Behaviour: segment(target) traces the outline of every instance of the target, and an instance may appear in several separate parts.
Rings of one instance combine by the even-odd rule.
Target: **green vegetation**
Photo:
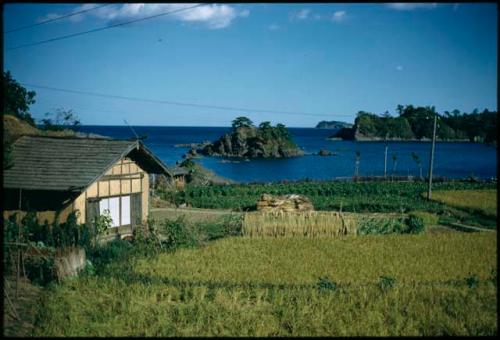
[[[204,155],[215,156],[238,157],[247,157],[251,158],[260,157],[289,157],[302,155],[303,153],[294,142],[291,135],[285,125],[279,123],[274,127],[267,121],[261,123],[258,128],[254,126],[252,121],[246,117],[239,117],[232,121],[232,129],[230,133],[224,135],[216,141],[205,145],[196,151]]]
[[[491,112],[486,109],[480,113],[477,109],[469,114],[455,110],[451,112],[445,111],[443,115],[438,114],[433,107],[415,107],[412,105],[403,106],[398,104],[397,110],[399,117],[391,117],[387,112],[381,116],[371,113],[362,111],[358,112],[353,128],[344,128],[332,137],[338,137],[346,139],[398,139],[406,140],[411,139],[432,139],[433,125],[432,123],[434,116],[438,116],[437,138],[443,140],[462,140],[479,141],[496,145],[496,140],[497,112]]]
[[[161,253],[155,256],[127,258],[117,258],[116,262],[104,268],[98,276],[85,276],[48,289],[41,302],[35,332],[37,336],[286,336],[379,335],[493,335],[497,333],[496,286],[496,236],[484,233],[469,234],[451,233],[445,234],[398,235],[351,237],[337,240],[325,238],[226,238],[197,249],[180,249],[174,253]]]
[[[28,91],[13,78],[9,71],[2,73],[4,101],[3,114],[12,115],[22,120],[27,122],[34,127],[35,126],[35,122],[29,112],[29,106],[35,102],[34,98],[36,94],[34,91]]]
[[[357,183],[347,182],[303,182],[260,184],[247,184],[215,185],[204,187],[189,187],[184,191],[175,194],[177,202],[184,202],[193,207],[214,209],[255,210],[255,204],[263,193],[275,195],[298,194],[304,195],[310,198],[316,210],[330,210],[356,212],[407,212],[415,210],[425,211],[433,213],[443,213],[450,210],[447,206],[439,202],[426,200],[422,195],[427,189],[427,185],[422,182],[361,182]],[[434,190],[459,190],[496,189],[496,183],[440,182],[433,184]]]

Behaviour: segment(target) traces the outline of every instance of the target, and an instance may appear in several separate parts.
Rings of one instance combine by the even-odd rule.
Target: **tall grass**
[[[439,190],[432,193],[432,199],[456,207],[469,209],[478,211],[487,216],[497,217],[497,190]]]
[[[122,266],[130,269],[127,274],[84,277],[51,288],[44,297],[41,306],[35,335],[48,336],[278,336],[481,335],[497,335],[496,276],[491,270],[496,267],[496,234],[434,234],[346,237],[341,239],[325,238],[261,238],[235,237],[219,240],[199,249],[184,249],[150,258],[137,259],[134,263],[125,260]],[[381,277],[386,278],[382,288]]]

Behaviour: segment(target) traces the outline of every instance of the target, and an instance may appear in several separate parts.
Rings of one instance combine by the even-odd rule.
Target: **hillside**
[[[67,129],[60,131],[50,131],[42,130],[38,128],[31,125],[25,121],[21,120],[13,115],[7,115],[3,114],[3,124],[4,140],[7,142],[13,142],[23,135],[41,136],[60,137],[77,137],[84,138],[88,137],[97,138],[110,138],[108,137],[95,134],[88,134],[77,132]]]
[[[335,129],[350,128],[354,125],[349,123],[338,121],[320,121],[316,126],[316,128],[325,129]]]

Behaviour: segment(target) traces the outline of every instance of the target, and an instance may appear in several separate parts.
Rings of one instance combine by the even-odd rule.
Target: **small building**
[[[53,223],[56,219],[63,224],[71,212],[77,211],[78,222],[90,226],[96,217],[108,209],[114,223],[107,233],[109,237],[132,235],[133,230],[146,222],[149,210],[149,182],[150,174],[162,174],[172,179],[172,173],[140,140],[132,141],[90,138],[23,136],[12,145],[13,166],[3,172],[4,198],[4,219],[17,212],[22,217],[29,211],[35,212],[39,223]]]
[[[180,189],[184,189],[186,182],[186,178],[189,174],[189,170],[183,167],[176,166],[174,167],[169,168],[170,172],[172,175],[171,180],[174,180],[173,181],[175,188]]]

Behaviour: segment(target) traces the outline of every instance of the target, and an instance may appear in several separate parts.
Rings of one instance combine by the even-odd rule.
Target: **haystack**
[[[305,196],[301,195],[293,194],[281,196],[275,196],[268,194],[263,194],[259,200],[256,205],[258,211],[282,211],[286,212],[303,211],[313,211],[314,208],[309,198]]]

